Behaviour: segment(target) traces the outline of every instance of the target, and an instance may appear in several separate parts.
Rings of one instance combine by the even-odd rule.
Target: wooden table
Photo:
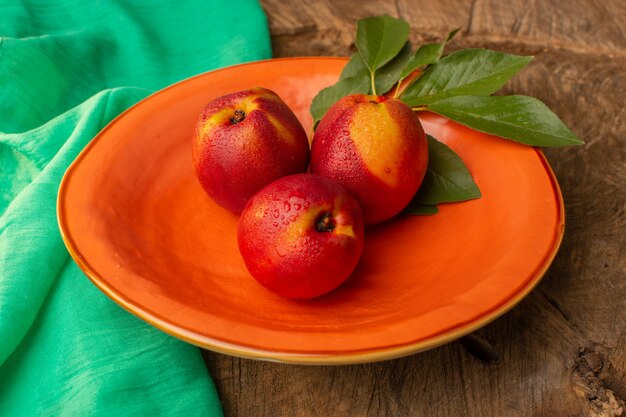
[[[275,56],[326,55],[348,56],[354,49],[354,24],[358,18],[385,13],[403,18],[411,22],[413,44],[441,39],[452,27],[464,28],[449,49],[484,47],[514,53],[536,55],[532,64],[506,86],[506,91],[539,97],[587,142],[585,146],[545,151],[562,188],[566,207],[567,229],[560,252],[540,285],[512,311],[472,335],[424,353],[381,363],[331,367],[286,365],[239,359],[205,351],[207,365],[218,389],[226,416],[333,416],[486,416],[626,416],[626,136],[626,4],[625,0],[469,1],[407,1],[317,0],[311,1],[263,0],[269,21]]]

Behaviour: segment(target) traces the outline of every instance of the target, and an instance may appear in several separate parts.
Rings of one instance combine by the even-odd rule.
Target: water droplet
[[[282,246],[283,245],[278,245],[276,246],[275,247],[276,253],[281,257],[285,257],[289,253],[288,249]]]

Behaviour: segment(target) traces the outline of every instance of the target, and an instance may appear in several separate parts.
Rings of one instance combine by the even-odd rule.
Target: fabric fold
[[[66,168],[95,135],[119,113],[156,90],[193,75],[216,68],[246,61],[270,58],[271,52],[266,20],[258,2],[246,0],[236,3],[209,1],[128,3],[124,1],[88,2],[65,0],[50,2],[41,0],[0,6],[0,416],[221,415],[220,403],[198,349],[160,332],[120,308],[94,287],[69,257],[58,230],[56,215],[57,190]]]

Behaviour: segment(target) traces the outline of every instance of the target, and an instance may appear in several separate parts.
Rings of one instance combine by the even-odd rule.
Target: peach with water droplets
[[[193,139],[192,150],[193,163],[196,174],[203,188],[212,199],[220,205],[233,212],[239,214],[249,199],[260,189],[275,180],[287,175],[306,172],[310,155],[308,139],[302,126],[295,115],[276,93],[262,88],[252,88],[216,98],[206,105],[198,121]]]
[[[341,186],[325,178],[309,174],[299,174],[282,178],[265,187],[252,197],[241,214],[238,226],[238,245],[245,264],[252,276],[265,287],[284,297],[293,298],[313,298],[329,292],[345,281],[355,268],[363,250],[364,231],[361,209],[353,197]]]
[[[407,206],[417,191],[423,180],[428,165],[428,153],[426,135],[417,117],[411,108],[398,99],[360,94],[343,97],[329,109],[320,122],[313,137],[311,151],[311,173],[326,177],[342,185],[354,196],[361,206],[366,224],[382,222],[394,216]]]

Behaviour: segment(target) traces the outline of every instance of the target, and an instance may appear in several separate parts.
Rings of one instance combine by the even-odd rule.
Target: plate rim
[[[61,180],[57,194],[56,209],[57,221],[62,239],[70,255],[82,271],[95,286],[122,308],[160,330],[179,339],[207,350],[242,358],[303,365],[346,365],[390,360],[428,350],[455,340],[488,324],[512,309],[538,285],[552,263],[562,243],[565,230],[565,213],[563,197],[556,176],[542,151],[538,147],[533,147],[547,175],[556,198],[557,212],[557,222],[553,244],[534,274],[529,279],[526,285],[508,299],[478,319],[462,324],[455,328],[412,343],[349,353],[316,353],[308,354],[260,349],[230,343],[181,328],[155,315],[126,299],[107,284],[103,278],[89,264],[83,256],[70,235],[64,210],[63,201],[71,175],[80,162],[114,123],[145,101],[179,85],[209,74],[228,70],[237,67],[280,61],[321,60],[348,61],[346,57],[304,56],[267,59],[242,63],[204,72],[184,79],[148,95],[119,114],[94,136],[67,168]]]

